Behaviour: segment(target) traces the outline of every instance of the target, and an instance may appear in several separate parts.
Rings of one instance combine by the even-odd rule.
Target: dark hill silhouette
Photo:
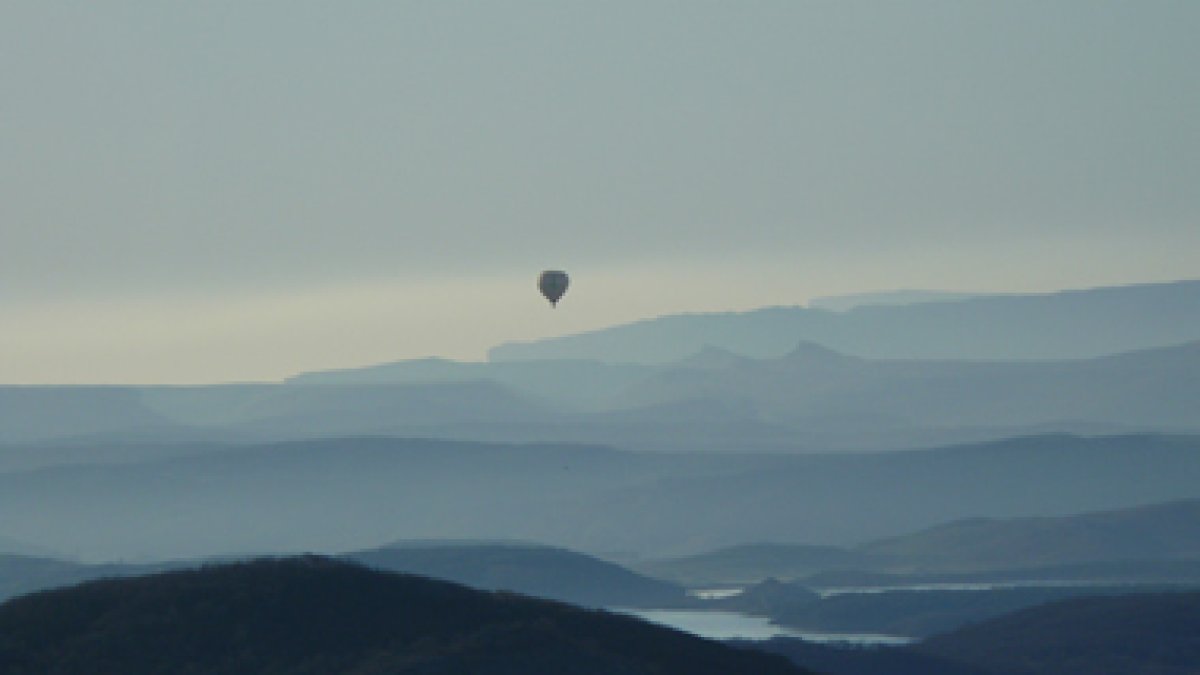
[[[766,675],[801,672],[780,657],[736,649],[626,617],[507,594],[484,593],[446,582],[382,572],[324,558],[308,557],[222,565],[129,579],[99,581],[18,598],[0,606],[0,671],[10,675],[139,675],[143,673],[334,673],[477,674],[704,674],[755,673]]]
[[[1056,359],[1085,357],[1180,343],[1200,338],[1200,280],[1134,285],[1038,294],[986,296],[894,306],[861,306],[842,312],[796,307],[775,307],[740,313],[691,314],[667,316],[581,334],[532,342],[503,344],[489,351],[490,360],[581,359],[637,363],[666,363],[679,360],[709,344],[757,358],[774,358],[788,351],[798,340],[811,340],[848,353],[877,358],[960,359]]]
[[[794,662],[826,675],[1003,675],[998,673],[943,659],[905,647],[877,647],[865,648],[854,646],[815,643],[800,639],[776,637],[766,641],[730,641],[735,645],[784,655]]]
[[[1014,675],[1193,675],[1200,663],[1200,593],[1190,592],[1070,599],[1028,609],[973,625],[927,640],[919,648],[922,653]]]
[[[424,575],[452,581],[485,590],[505,590],[587,606],[604,607],[660,607],[677,605],[686,601],[686,593],[681,587],[637,574],[617,565],[589,556],[555,547],[498,543],[455,544],[415,543],[396,545],[348,554],[347,558],[375,568]]]

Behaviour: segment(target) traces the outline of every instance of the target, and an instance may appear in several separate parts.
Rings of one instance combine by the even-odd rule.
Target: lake
[[[830,587],[814,589],[820,598],[827,598],[840,595],[861,594],[880,594],[897,591],[951,591],[974,592],[1031,588],[1070,588],[1077,587],[1084,588],[1097,586],[1100,582],[1092,581],[1052,580],[1041,581],[1037,580],[1021,580],[1008,582],[937,582],[873,586],[845,587]],[[1107,586],[1138,585],[1133,583],[1105,582]]]
[[[712,610],[677,610],[655,609],[650,610],[614,608],[613,611],[636,616],[650,622],[667,626],[702,637],[721,640],[730,639],[764,640],[774,637],[793,637],[821,643],[845,643],[865,645],[900,645],[912,643],[912,638],[899,636],[865,633],[833,633],[802,631],[775,625],[766,618],[751,616],[735,612]]]

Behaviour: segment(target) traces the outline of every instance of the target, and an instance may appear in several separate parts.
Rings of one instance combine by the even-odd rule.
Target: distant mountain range
[[[442,581],[378,571],[324,558],[307,557],[221,565],[134,578],[93,581],[76,587],[38,593],[0,604],[0,671],[11,675],[120,673],[127,675],[173,672],[238,673],[475,673],[479,675],[550,673],[650,675],[656,673],[757,673],[768,675],[803,672],[780,657],[733,648],[623,616],[513,595],[486,593]]]
[[[740,584],[772,578],[797,579],[814,586],[899,586],[938,583],[1013,583],[1047,581],[1087,581],[1115,583],[1153,583],[1173,577],[1200,583],[1200,500],[1192,499],[1054,517],[1012,518],[970,518],[848,548],[775,543],[744,544],[695,555],[639,563],[636,568],[654,576],[692,585]]]
[[[486,364],[427,359],[297,376],[285,382],[204,386],[0,386],[0,599],[100,577],[135,577],[18,599],[0,606],[0,672],[162,672],[182,663],[196,671],[365,672],[771,672],[781,661],[741,661],[743,655],[616,617],[517,598],[515,592],[595,607],[724,607],[812,630],[887,632],[920,637],[1069,596],[1195,586],[1200,576],[1200,280],[1039,295],[950,296],[913,291],[831,299],[820,308],[771,308],[748,313],[667,317],[533,344],[499,346]],[[1025,616],[1043,637],[1001,620],[872,660],[801,648],[827,672],[969,673],[1174,672],[1196,656],[1167,628],[1165,641],[1124,630],[1110,619],[1112,606],[1098,601]],[[1125,609],[1156,627],[1164,615],[1189,626],[1195,601],[1166,605],[1149,595]],[[339,560],[309,557],[159,574],[205,560],[311,551],[341,555]],[[1153,659],[1095,646],[1070,624],[1095,627],[1115,644],[1129,636],[1159,649]],[[750,585],[745,594],[711,603],[687,596],[682,585]],[[415,573],[466,583],[476,591],[381,572]],[[996,644],[1029,639],[1018,663]],[[429,612],[395,614],[394,601]],[[223,648],[193,651],[197,639]],[[1090,655],[1067,664],[1064,653]]]
[[[590,411],[614,408],[614,397],[618,396],[629,386],[646,377],[650,371],[642,365],[563,360],[522,362],[461,362],[437,358],[428,358],[350,369],[300,374],[286,381],[291,385],[381,385],[492,382],[553,407],[557,410]],[[586,381],[587,387],[578,386]]]
[[[854,545],[974,516],[1001,518],[1071,514],[1200,497],[1200,437],[1143,435],[1092,438],[1052,435],[931,450],[863,454],[771,455],[643,453],[571,444],[492,444],[414,439],[354,438],[242,445],[234,444],[143,445],[140,458],[89,464],[65,463],[0,472],[0,535],[89,560],[189,558],[231,553],[362,550],[396,540],[445,539],[533,541],[608,556],[666,557],[744,543],[767,542]]]
[[[692,586],[713,586],[751,584],[770,579],[795,579],[816,573],[834,570],[876,570],[887,566],[884,561],[875,556],[840,547],[777,543],[754,543],[737,545],[699,554],[659,560],[641,561],[636,564],[637,569],[653,576],[673,580]]]
[[[824,570],[825,583],[836,584],[834,570],[905,572],[907,576],[881,575],[878,583],[895,585],[929,583],[935,580],[966,582],[1087,578],[1116,582],[1129,581],[1144,573],[1143,581],[1152,581],[1174,561],[1193,563],[1192,580],[1200,580],[1194,573],[1200,572],[1200,500],[1192,499],[1129,508],[1054,517],[1013,518],[1007,519],[971,518],[849,548],[807,546],[791,544],[748,544],[680,558],[640,563],[638,568],[648,573],[688,583],[724,584],[775,578],[796,579]],[[869,575],[856,580],[851,576],[843,577],[850,586],[871,584]],[[1176,566],[1177,573],[1184,573],[1186,566]]]
[[[812,341],[842,352],[868,358],[1006,360],[1089,358],[1126,351],[1165,346],[1200,339],[1200,279],[1170,283],[1109,287],[1044,294],[994,295],[896,305],[865,305],[842,311],[797,307],[778,307],[739,313],[675,315],[564,337],[497,346],[488,353],[491,361],[576,359],[623,363],[671,363],[711,345],[749,357],[778,358],[802,341]]]
[[[778,452],[915,448],[1051,432],[1091,433],[1200,432],[1200,280],[1030,296],[988,296],[857,307],[842,312],[776,308],[741,314],[670,317],[521,347],[520,360],[509,360],[510,349],[501,346],[490,363],[425,359],[296,376],[284,383],[154,387],[0,386],[0,444],[102,445],[131,457],[134,445],[197,442],[247,442],[360,435],[413,436],[487,441],[598,443],[636,450]],[[0,470],[22,461],[6,452]],[[61,447],[52,453],[66,459],[72,454]]]
[[[1099,562],[1127,562],[1180,559],[1200,560],[1200,500],[1185,500],[1141,507],[1069,516],[1008,519],[971,519],[940,526],[910,535],[885,540],[860,547],[858,551],[882,557],[905,560],[907,564],[930,570],[953,571],[973,571],[1055,566]]]
[[[813,343],[802,343],[778,359],[750,359],[712,346],[676,363],[658,366],[617,365],[578,361],[478,364],[426,360],[298,377],[290,383],[193,387],[0,387],[0,442],[12,445],[55,441],[69,445],[100,445],[132,457],[138,444],[213,440],[242,442],[355,435],[417,436],[495,441],[559,441],[608,444],[633,449],[753,452],[891,449],[984,440],[1042,432],[1114,433],[1137,431],[1200,431],[1200,340],[1182,345],[1081,360],[1022,362],[992,362],[865,359],[842,354]],[[0,453],[0,470],[21,461],[14,453]],[[73,454],[61,447],[52,453],[67,459]]]
[[[834,447],[853,438],[891,438],[897,444],[923,430],[1054,428],[1068,430],[1136,429],[1181,430],[1200,426],[1195,410],[1200,402],[1200,343],[1083,360],[1047,362],[981,362],[860,359],[848,356],[806,342],[780,358],[763,360],[739,359],[711,348],[676,366],[666,367],[627,389],[620,398],[629,406],[651,406],[717,400],[748,407],[761,421],[797,430],[797,435],[825,436]]]

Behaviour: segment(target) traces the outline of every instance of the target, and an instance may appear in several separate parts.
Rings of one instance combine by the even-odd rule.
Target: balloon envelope
[[[566,292],[569,282],[568,276],[565,272],[558,270],[548,270],[541,273],[538,279],[538,287],[541,292],[550,302],[554,307],[558,301]]]

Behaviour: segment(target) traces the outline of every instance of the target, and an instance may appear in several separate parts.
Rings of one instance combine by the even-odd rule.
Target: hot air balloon
[[[548,270],[542,272],[538,279],[538,287],[540,291],[549,301],[553,307],[565,293],[569,283],[568,275],[564,272],[559,270]]]

